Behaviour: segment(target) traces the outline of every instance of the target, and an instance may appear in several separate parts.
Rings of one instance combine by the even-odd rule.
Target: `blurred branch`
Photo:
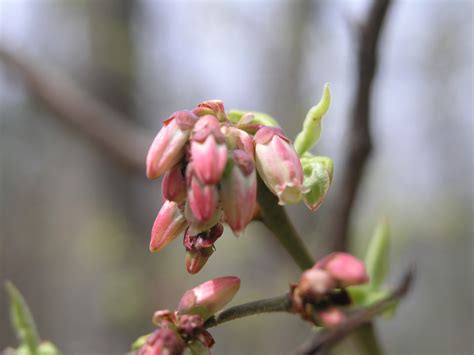
[[[144,175],[145,167],[145,158],[148,147],[153,137],[149,136],[137,126],[132,123],[123,115],[115,111],[75,85],[74,83],[50,68],[44,67],[38,68],[28,61],[4,48],[0,48],[0,60],[5,64],[19,73],[22,77],[28,88],[58,119],[74,128],[106,152],[114,160],[126,168]]]
[[[317,333],[314,337],[304,344],[293,353],[296,355],[301,355],[318,354],[330,348],[338,342],[356,330],[370,322],[374,317],[382,313],[389,308],[396,302],[406,295],[410,288],[413,282],[414,274],[414,270],[408,270],[405,274],[396,288],[392,291],[390,295],[378,302],[364,309],[357,311],[352,315],[343,323],[339,326],[331,330],[325,330]]]
[[[340,182],[336,189],[337,193],[334,199],[334,205],[328,217],[327,226],[328,235],[334,241],[333,250],[347,250],[348,245],[348,232],[351,212],[365,168],[367,160],[372,149],[372,142],[370,128],[371,89],[376,74],[378,61],[377,56],[379,39],[391,0],[373,0],[366,23],[360,27],[358,53],[358,72],[356,88],[351,115],[349,130],[349,135],[347,139],[347,150],[343,159],[341,171],[337,176]]]

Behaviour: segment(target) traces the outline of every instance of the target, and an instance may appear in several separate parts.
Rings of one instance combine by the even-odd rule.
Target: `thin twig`
[[[153,137],[148,135],[124,116],[93,97],[62,75],[51,68],[44,66],[40,69],[30,63],[13,52],[0,48],[0,60],[5,64],[20,74],[27,85],[27,87],[61,121],[70,125],[105,151],[111,158],[127,168],[144,176],[146,151]]]
[[[205,326],[207,329],[229,321],[252,315],[274,312],[290,312],[291,308],[291,300],[288,293],[283,295],[272,298],[259,300],[232,307],[212,317],[206,321]]]
[[[295,355],[302,355],[317,354],[324,350],[326,350],[347,336],[355,330],[371,321],[376,316],[382,313],[399,300],[408,292],[413,282],[414,274],[413,269],[406,272],[398,286],[393,290],[391,294],[382,300],[369,307],[356,312],[351,316],[340,326],[334,329],[322,331],[318,333],[309,341],[303,345],[294,352]]]
[[[369,155],[372,149],[372,141],[370,129],[370,117],[372,85],[376,74],[378,61],[377,54],[380,36],[391,0],[373,0],[366,23],[361,27],[359,44],[358,48],[357,75],[356,87],[348,130],[349,134],[346,140],[347,148],[340,171],[335,177],[340,181],[335,188],[337,194],[333,200],[334,204],[328,217],[326,230],[328,236],[334,241],[333,250],[347,250],[348,245],[348,232],[352,208],[359,188]]]

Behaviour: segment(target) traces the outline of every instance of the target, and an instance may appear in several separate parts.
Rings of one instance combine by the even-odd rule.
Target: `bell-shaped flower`
[[[154,179],[164,174],[168,170],[178,163],[180,159],[184,156],[184,149],[195,123],[198,118],[195,114],[189,111],[180,111],[173,114],[170,118],[165,121],[163,126],[155,138],[149,149],[147,156],[147,178]]]
[[[171,169],[167,171],[163,177],[162,182],[162,194],[165,199],[170,201],[174,201],[179,203],[184,201],[186,199],[186,195],[187,189],[185,176],[183,174],[183,169],[182,164],[178,164]]]
[[[238,277],[230,276],[218,278],[205,282],[194,288],[185,292],[180,301],[178,307],[178,314],[198,314],[205,320],[210,317],[229,303],[240,288],[240,280]]]
[[[300,160],[295,151],[281,129],[273,127],[263,127],[259,129],[254,138],[255,144],[256,164],[258,172],[265,184],[279,199],[279,204],[288,204],[300,202],[304,191],[303,184],[303,172]]]
[[[342,287],[362,284],[368,281],[369,279],[366,269],[362,261],[347,253],[339,252],[331,253],[315,264],[314,268],[322,269],[329,273]]]
[[[209,222],[215,215],[218,204],[218,191],[216,185],[211,185],[201,182],[199,178],[197,177],[193,168],[193,164],[188,164],[187,181],[188,186],[187,197],[187,203],[194,218],[200,222]]]
[[[227,162],[227,148],[224,136],[220,130],[220,124],[214,116],[207,115],[200,118],[195,125],[192,136],[190,149],[191,157],[194,167],[194,172],[203,184],[217,184],[220,180]]]
[[[257,181],[255,167],[252,159],[244,150],[235,150],[233,153],[233,160],[228,164],[230,165],[221,182],[221,188],[220,195],[222,206],[224,213],[225,220],[237,236],[239,236],[252,219],[256,206]]]
[[[149,247],[151,252],[156,252],[162,249],[178,236],[181,233],[185,230],[188,224],[178,203],[171,201],[165,201],[156,218],[152,229],[151,238]]]

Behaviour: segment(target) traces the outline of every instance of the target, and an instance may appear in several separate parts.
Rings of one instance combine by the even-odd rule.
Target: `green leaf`
[[[376,290],[380,288],[388,271],[389,265],[389,260],[390,236],[388,222],[384,219],[378,223],[369,245],[365,259],[366,268],[370,278],[370,286],[372,290]]]
[[[27,347],[31,354],[35,354],[40,341],[39,335],[31,313],[25,300],[17,288],[10,281],[6,281],[5,285],[10,299],[10,314],[11,322],[21,346],[20,348]]]
[[[255,116],[249,123],[252,124],[260,124],[266,126],[276,127],[280,127],[278,123],[274,118],[267,114],[259,112],[248,111],[238,110],[232,110],[227,113],[227,117],[233,124],[237,124],[241,118],[241,117],[250,112]]]
[[[329,85],[325,83],[322,97],[319,103],[311,108],[308,112],[303,123],[302,131],[298,134],[294,142],[295,149],[299,156],[301,156],[315,145],[321,136],[322,128],[322,121],[323,117],[329,108],[331,100]]]
[[[355,286],[351,286],[346,289],[350,296],[352,301],[355,305],[362,306],[366,306],[367,304],[367,298],[370,291],[369,290],[367,286],[368,285],[359,285]]]

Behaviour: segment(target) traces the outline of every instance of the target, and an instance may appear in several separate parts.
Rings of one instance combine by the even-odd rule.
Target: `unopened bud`
[[[147,178],[154,179],[160,176],[166,171],[178,163],[180,159],[184,156],[184,147],[187,142],[194,124],[197,119],[196,115],[189,111],[180,111],[175,113],[168,119],[164,121],[164,125],[155,138],[148,152],[147,159]]]
[[[205,320],[224,307],[228,303],[230,302],[240,287],[240,279],[232,276],[218,278],[205,282],[194,288],[185,292],[178,305],[178,312],[181,314],[199,314]]]
[[[162,194],[165,199],[170,201],[174,201],[179,203],[185,200],[186,196],[187,187],[185,178],[182,171],[183,168],[181,164],[178,164],[171,169],[167,171],[164,176],[162,182]]]
[[[332,289],[336,286],[334,279],[330,276],[328,272],[320,269],[316,269],[312,268],[303,272],[297,287],[299,295],[304,298],[309,299],[307,298],[316,299],[325,295]]]
[[[166,328],[162,328],[154,331],[147,339],[145,344],[138,350],[137,355],[182,355],[185,349],[185,344],[182,338],[174,331]]]
[[[214,116],[206,115],[198,120],[194,128],[191,144],[191,157],[194,167],[194,172],[201,182],[208,184],[217,184],[220,180],[227,162],[227,147],[225,142],[225,138],[220,129],[220,124]]]
[[[323,311],[318,312],[318,316],[323,326],[327,328],[334,328],[340,325],[345,321],[346,317],[344,313],[338,308],[334,307],[332,307],[328,309]]]
[[[197,113],[197,115],[201,117],[205,115],[210,114],[214,116],[220,121],[225,121],[228,119],[227,118],[223,102],[220,100],[209,100],[198,104],[197,108],[192,111]]]
[[[205,265],[212,254],[213,254],[214,250],[211,246],[210,248],[205,248],[198,252],[192,251],[186,251],[185,259],[185,263],[186,269],[190,274],[195,274],[202,270]]]
[[[221,188],[220,195],[225,218],[226,222],[237,236],[241,233],[252,219],[255,210],[256,204],[257,181],[255,167],[252,159],[244,150],[234,150],[233,157],[232,166],[224,176],[221,182]]]
[[[340,252],[336,252],[327,256],[318,262],[314,267],[325,270],[337,281],[343,286],[347,286],[363,284],[369,280],[366,269],[362,261],[347,253]]]
[[[225,125],[221,127],[221,131],[224,135],[226,139],[227,144],[232,150],[237,149],[245,151],[253,160],[255,154],[254,150],[254,146],[253,137],[246,132],[238,128]]]
[[[165,201],[157,216],[153,225],[151,236],[150,245],[149,247],[151,252],[157,252],[165,247],[181,233],[186,229],[187,223],[183,213],[177,203],[172,201]]]
[[[333,163],[330,158],[322,157],[314,157],[309,160],[302,160],[304,175],[304,186],[307,191],[303,196],[305,204],[313,211],[314,211],[320,206],[329,190],[332,181],[333,169]]]
[[[211,221],[215,214],[217,209],[218,199],[218,191],[216,185],[207,185],[202,183],[195,175],[191,177],[187,194],[187,203],[193,216],[197,221],[205,223]]]
[[[254,138],[256,145],[255,151],[256,153],[256,163],[258,172],[265,184],[279,199],[279,204],[297,203],[302,199],[303,185],[303,172],[300,160],[293,148],[281,129],[270,127],[262,127],[256,134]]]

